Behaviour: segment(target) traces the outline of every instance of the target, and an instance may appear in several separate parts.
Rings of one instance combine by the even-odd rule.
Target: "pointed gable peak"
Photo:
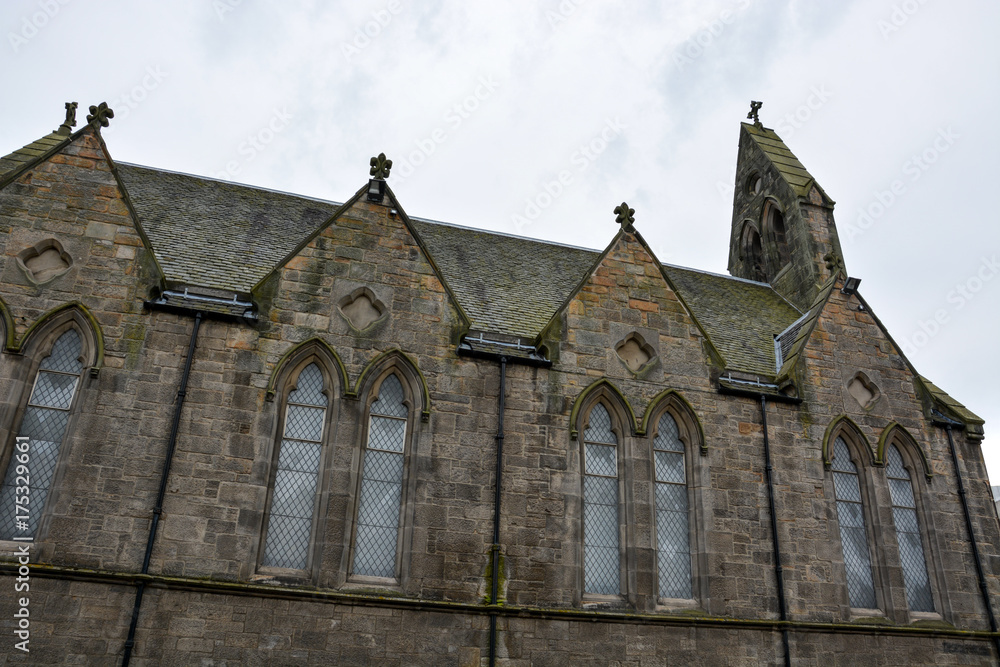
[[[752,142],[766,157],[778,173],[788,184],[797,196],[809,199],[810,191],[814,186],[822,193],[826,203],[832,206],[833,201],[828,198],[814,178],[773,129],[749,123],[741,123],[741,144],[745,141]]]
[[[99,135],[99,127],[108,127],[108,119],[114,118],[114,112],[103,102],[99,105],[91,106],[86,126],[74,132],[72,128],[77,125],[76,116],[78,102],[66,102],[65,107],[65,118],[56,130],[0,158],[0,187],[4,187],[36,164],[43,162],[78,137],[90,129]]]

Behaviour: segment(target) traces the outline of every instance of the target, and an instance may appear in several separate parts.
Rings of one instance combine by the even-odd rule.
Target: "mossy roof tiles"
[[[70,137],[53,132],[7,155],[0,158],[0,179],[11,172],[42,156]]]
[[[921,381],[934,399],[950,410],[956,416],[966,423],[983,425],[984,420],[971,411],[962,404],[953,398],[925,377],[920,376]]]
[[[665,265],[666,273],[726,361],[727,369],[774,377],[775,371],[774,336],[784,330],[802,314],[785,300],[769,285],[670,265]]]
[[[212,179],[118,163],[118,171],[168,280],[246,293],[305,238],[330,217],[337,208],[337,204]]]
[[[506,334],[534,338],[568,297],[595,260],[598,252],[590,250],[410,218],[463,307],[472,319],[476,328]]]
[[[742,125],[784,178],[792,187],[799,196],[808,196],[809,184],[813,182],[813,178],[802,164],[773,130],[748,123],[743,123]]]
[[[333,215],[339,204],[205,178],[120,163],[117,169],[169,281],[246,293],[304,239]],[[534,339],[596,261],[598,251],[446,224],[412,217],[411,223],[478,330]],[[731,369],[773,377],[775,364],[773,337],[802,315],[768,285],[674,266],[663,267]]]

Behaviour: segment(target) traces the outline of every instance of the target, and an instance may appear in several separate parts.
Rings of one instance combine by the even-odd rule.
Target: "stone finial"
[[[373,179],[383,180],[388,178],[390,170],[392,166],[392,160],[386,159],[385,153],[381,153],[376,157],[372,157],[370,161],[370,174]]]
[[[762,101],[751,101],[751,107],[750,111],[747,116],[747,118],[753,120],[755,126],[759,127],[763,126],[761,122],[758,115],[759,110],[762,106]]]
[[[56,131],[57,134],[64,135],[70,135],[72,131],[72,127],[76,126],[76,111],[78,106],[78,102],[65,102],[66,118]]]
[[[833,252],[827,252],[823,258],[825,262],[827,270],[832,274],[842,271],[845,267],[843,259],[837,254]]]
[[[621,225],[624,231],[633,232],[634,214],[635,210],[629,207],[627,203],[623,201],[619,206],[615,207],[614,212],[616,215],[616,222]]]
[[[99,127],[108,127],[109,123],[109,119],[114,117],[114,113],[112,109],[108,107],[107,102],[102,102],[96,106],[92,105],[88,108],[90,112],[87,117],[87,122],[95,126],[95,129]]]

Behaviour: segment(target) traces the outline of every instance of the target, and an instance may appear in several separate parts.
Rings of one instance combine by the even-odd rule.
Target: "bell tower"
[[[774,131],[763,126],[758,117],[761,102],[752,102],[748,117],[752,122],[741,123],[728,268],[732,276],[768,283],[801,310],[807,309],[832,273],[844,269],[843,256],[833,216],[834,203]]]

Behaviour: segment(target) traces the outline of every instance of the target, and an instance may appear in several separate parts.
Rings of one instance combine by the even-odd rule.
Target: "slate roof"
[[[342,204],[287,193],[119,162],[115,169],[168,282],[246,294],[301,244],[329,221]],[[421,219],[408,219],[476,330],[513,337],[535,338],[575,289],[599,256],[598,251]],[[825,286],[806,315],[799,312],[767,284],[665,264],[662,269],[726,363],[726,370],[758,375],[766,381],[775,377],[776,345],[781,351],[779,381],[794,365],[834,281]],[[812,185],[823,191],[773,130],[744,123],[743,127],[800,196],[807,196]],[[85,128],[71,135],[57,131],[0,158],[0,188],[17,178],[20,172],[44,160],[83,133]],[[937,404],[964,420],[974,437],[982,439],[982,420],[927,379],[919,378]],[[494,344],[480,339],[468,350]],[[234,300],[231,308],[241,309],[247,304]],[[746,380],[728,376],[732,382],[745,384]]]
[[[246,293],[305,238],[330,218],[339,204],[201,177],[117,162],[118,172],[168,281]]]
[[[30,162],[39,158],[51,151],[70,138],[69,135],[53,132],[7,155],[0,158],[0,181],[19,168],[26,165]]]
[[[246,293],[309,235],[330,218],[340,204],[270,190],[118,162],[118,171],[168,281]],[[412,223],[476,330],[534,339],[592,266],[598,251],[414,218]],[[802,315],[766,284],[668,265],[664,269],[731,369],[772,377],[775,372],[773,337]]]
[[[772,129],[748,123],[742,123],[742,127],[746,130],[771,161],[779,172],[789,184],[797,195],[804,197],[808,196],[809,186],[816,181],[802,164]]]
[[[411,218],[412,223],[427,245],[435,260],[463,307],[478,329],[533,339],[572,292],[598,256],[597,251]]]
[[[767,284],[669,265],[665,265],[666,273],[725,360],[729,369],[768,376],[774,376],[776,369],[774,337],[800,317],[801,313]]]

